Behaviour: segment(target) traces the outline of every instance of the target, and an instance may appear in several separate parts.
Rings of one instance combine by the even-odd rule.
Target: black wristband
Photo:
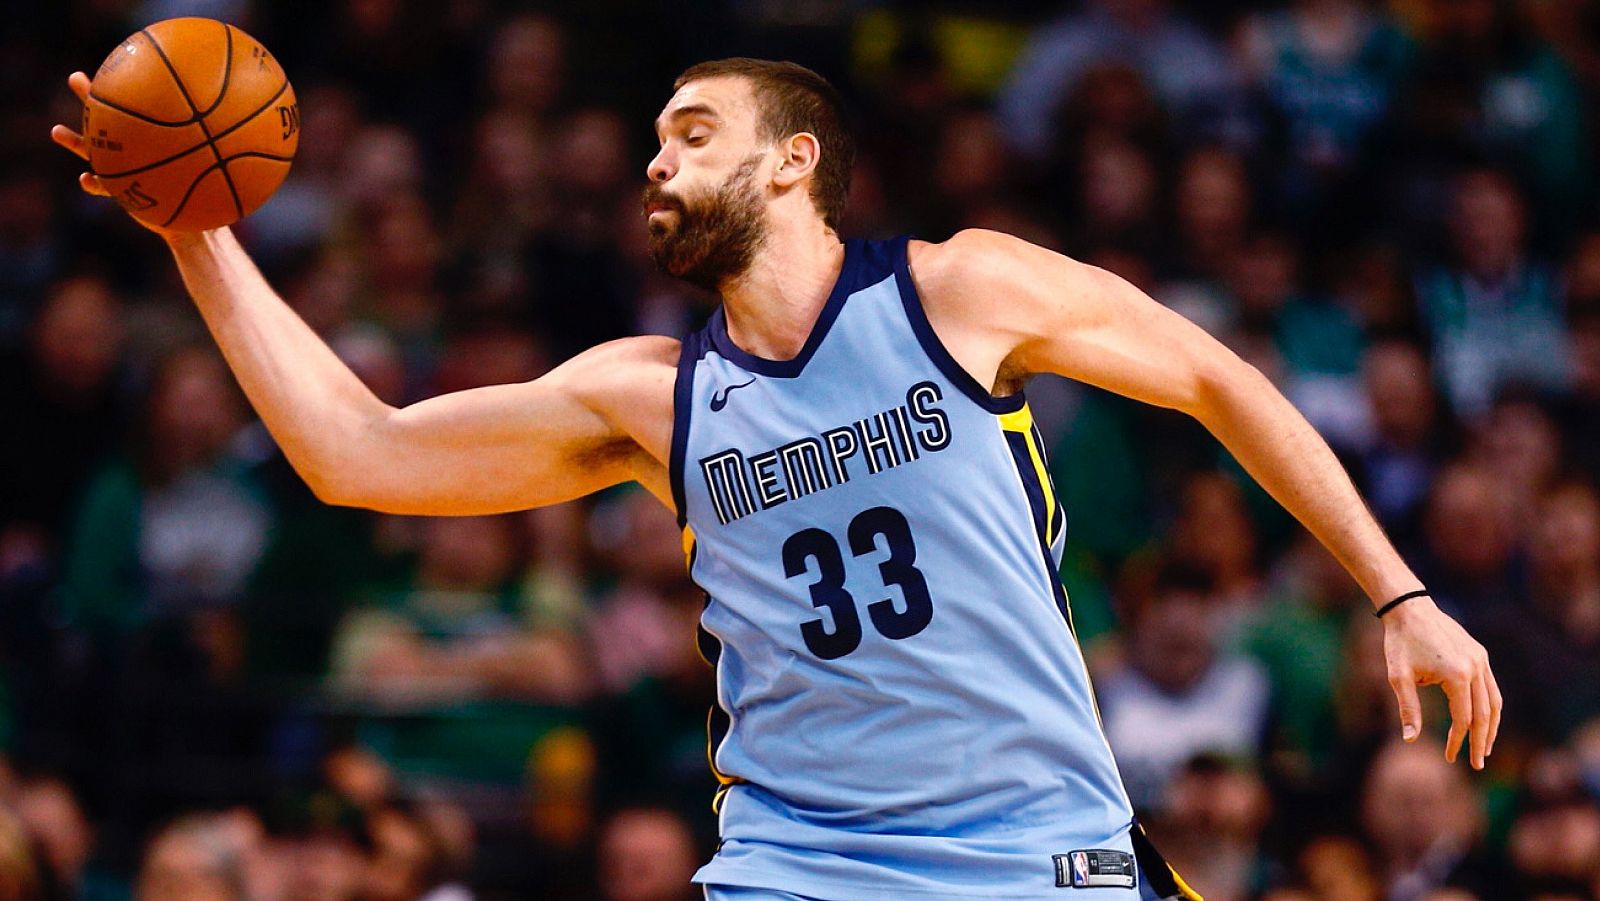
[[[1429,591],[1425,589],[1420,589],[1405,593],[1388,602],[1374,612],[1375,617],[1381,618],[1388,612],[1400,604],[1408,600],[1420,597],[1427,597],[1431,596]]]

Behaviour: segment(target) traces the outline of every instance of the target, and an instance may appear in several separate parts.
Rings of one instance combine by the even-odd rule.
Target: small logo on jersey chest
[[[741,384],[735,384],[727,386],[720,391],[713,393],[709,406],[712,412],[720,412],[727,404],[729,395],[735,390],[749,386],[757,380],[753,377],[748,381]]]
[[[1113,849],[1085,849],[1052,856],[1055,866],[1057,887],[1089,888],[1100,887],[1135,888],[1137,884],[1137,870],[1133,854]]]

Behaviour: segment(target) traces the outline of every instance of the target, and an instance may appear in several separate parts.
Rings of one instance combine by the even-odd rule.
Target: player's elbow
[[[1270,381],[1258,368],[1219,345],[1215,352],[1205,354],[1193,362],[1191,388],[1181,409],[1204,424],[1210,425],[1244,403],[1265,398],[1277,390]]]

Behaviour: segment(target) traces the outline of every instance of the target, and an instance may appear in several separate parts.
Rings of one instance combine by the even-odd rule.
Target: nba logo
[[[1089,865],[1087,853],[1083,851],[1073,851],[1070,856],[1073,873],[1073,886],[1087,886],[1089,882]]]

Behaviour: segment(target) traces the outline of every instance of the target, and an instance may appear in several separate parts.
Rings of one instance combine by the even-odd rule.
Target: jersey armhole
[[[704,355],[705,335],[703,330],[691,333],[682,340],[674,386],[673,403],[673,425],[669,461],[669,478],[677,516],[678,527],[681,531],[687,524],[686,492],[684,486],[684,467],[690,425],[693,394],[693,379],[696,363]]]
[[[923,351],[946,378],[971,400],[986,411],[998,415],[1021,410],[1026,402],[1025,392],[1020,390],[1008,395],[998,397],[992,394],[955,360],[931,326],[910,273],[908,247],[911,236],[903,235],[893,240],[892,251],[895,279],[907,319]]]

